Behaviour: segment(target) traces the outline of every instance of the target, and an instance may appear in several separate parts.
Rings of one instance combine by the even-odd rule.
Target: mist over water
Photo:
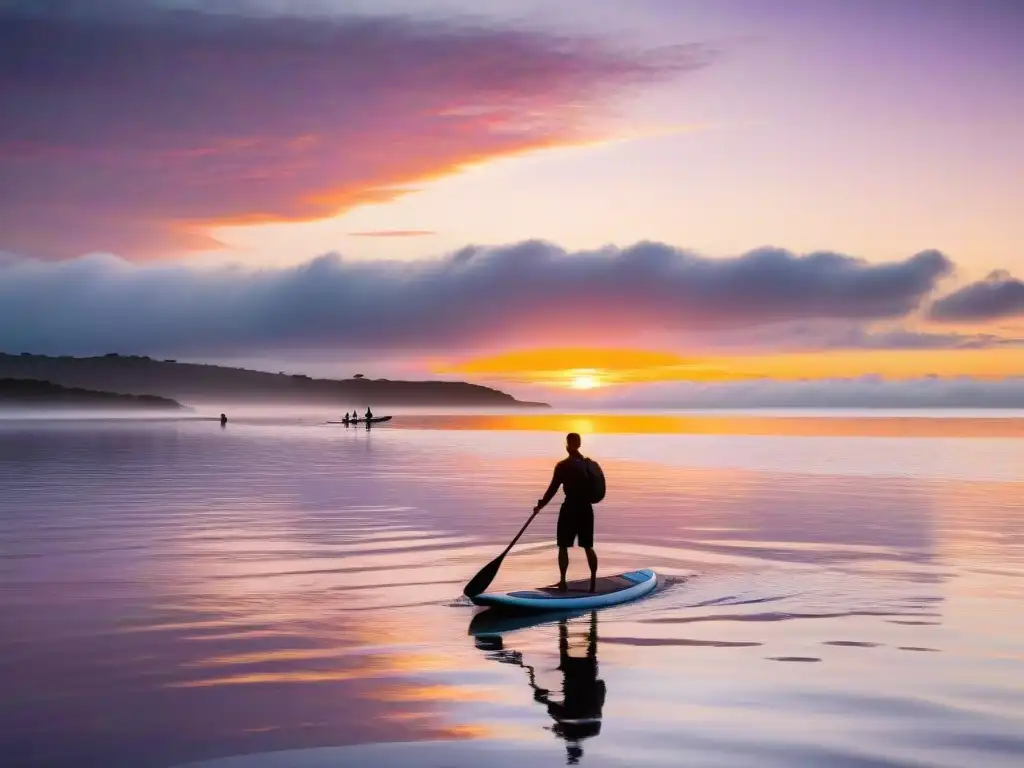
[[[21,766],[168,765],[224,760],[220,765],[585,765],[1019,765],[1024,753],[1024,446],[1013,418],[902,419],[885,426],[849,413],[839,420],[730,414],[703,420],[672,414],[627,427],[628,414],[411,414],[370,430],[329,425],[322,409],[313,413],[229,411],[224,429],[204,409],[183,418],[21,419],[0,421],[0,680],[0,764]],[[631,604],[524,626],[488,625],[461,595],[462,585],[515,535],[550,478],[566,426],[575,423],[609,478],[609,497],[597,507],[597,546],[602,574],[650,566],[665,578],[656,594]],[[549,584],[558,579],[553,548],[557,502],[539,515],[505,563],[492,590]],[[570,578],[587,574],[582,552],[572,551]]]

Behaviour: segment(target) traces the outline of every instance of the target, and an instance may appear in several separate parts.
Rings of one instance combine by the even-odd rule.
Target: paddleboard
[[[560,611],[597,608],[629,602],[649,593],[658,585],[658,575],[652,569],[641,569],[611,576],[599,577],[596,581],[596,590],[590,593],[590,578],[567,582],[567,590],[561,591],[554,585],[534,589],[495,593],[483,593],[471,599],[477,605],[529,611]]]
[[[328,421],[327,424],[359,424],[366,423],[367,420],[364,418],[346,421]],[[390,416],[376,417],[370,419],[370,424],[385,422],[390,420],[394,417]]]

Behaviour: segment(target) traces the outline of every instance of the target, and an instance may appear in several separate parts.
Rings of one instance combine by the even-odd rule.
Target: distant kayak
[[[367,423],[367,419],[363,418],[358,419],[350,419],[347,421],[328,421],[327,424],[354,424]],[[386,422],[392,419],[394,417],[390,416],[374,417],[368,421],[372,424]]]
[[[561,591],[554,585],[528,590],[481,594],[470,599],[477,605],[531,611],[560,611],[597,608],[628,602],[649,593],[658,585],[658,575],[652,569],[643,569],[596,579],[596,592],[589,592],[590,578],[568,582],[566,591]]]

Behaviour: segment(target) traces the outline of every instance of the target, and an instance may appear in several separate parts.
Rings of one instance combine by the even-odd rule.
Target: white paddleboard
[[[472,598],[472,602],[478,605],[533,611],[559,611],[596,608],[629,602],[649,593],[657,587],[658,577],[652,569],[641,569],[611,576],[599,577],[596,581],[596,590],[590,592],[590,578],[568,582],[566,591],[561,591],[554,585],[534,589],[505,592],[484,593]]]

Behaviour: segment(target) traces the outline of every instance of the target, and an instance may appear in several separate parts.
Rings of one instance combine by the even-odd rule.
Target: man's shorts
[[[557,546],[567,548],[574,546],[574,541],[578,541],[579,546],[583,548],[592,548],[594,535],[594,511],[592,505],[578,506],[570,506],[562,505],[557,524]]]

